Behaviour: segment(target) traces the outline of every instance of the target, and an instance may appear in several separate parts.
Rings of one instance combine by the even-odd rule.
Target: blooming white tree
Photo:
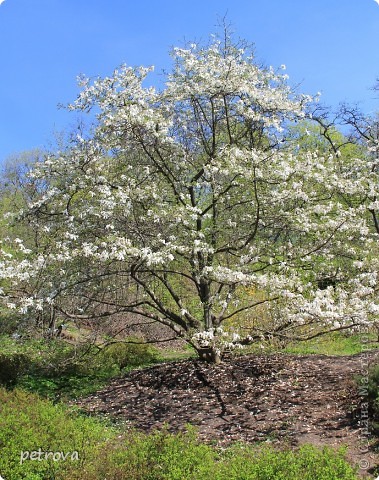
[[[226,39],[215,39],[206,47],[190,46],[173,50],[174,67],[162,90],[144,86],[151,68],[122,66],[109,77],[93,81],[81,79],[82,91],[70,109],[96,112],[97,120],[90,138],[78,137],[75,144],[66,150],[49,156],[34,169],[33,178],[46,180],[49,186],[20,216],[41,233],[31,249],[21,241],[11,249],[4,241],[0,271],[3,279],[3,297],[10,307],[43,311],[52,307],[70,318],[85,318],[131,312],[168,326],[201,353],[205,348],[208,360],[219,361],[223,349],[246,344],[264,335],[291,336],[300,325],[309,332],[348,328],[371,321],[379,309],[374,298],[377,285],[376,268],[368,267],[376,249],[377,233],[371,227],[365,203],[357,200],[357,187],[353,169],[345,168],[341,155],[304,149],[291,139],[289,128],[293,123],[308,117],[307,110],[313,98],[293,93],[281,68],[277,71],[257,65],[250,49]],[[228,324],[263,304],[270,305],[274,321],[269,330],[228,331]]]

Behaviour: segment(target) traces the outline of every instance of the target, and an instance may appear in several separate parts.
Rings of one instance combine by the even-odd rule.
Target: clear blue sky
[[[183,44],[184,40],[207,40],[210,33],[215,32],[218,19],[227,13],[236,35],[254,43],[258,59],[275,67],[286,63],[291,84],[301,83],[300,91],[312,94],[321,90],[323,102],[335,106],[341,101],[362,102],[362,108],[369,113],[379,109],[379,101],[370,89],[379,75],[379,5],[373,0],[201,0],[185,1],[171,0],[0,0],[0,163],[10,155],[27,150],[48,145],[55,131],[70,130],[75,124],[75,115],[57,108],[57,104],[74,100],[78,91],[75,78],[82,73],[89,76],[108,75],[123,62],[132,65],[155,65],[157,72],[170,67],[169,47]]]

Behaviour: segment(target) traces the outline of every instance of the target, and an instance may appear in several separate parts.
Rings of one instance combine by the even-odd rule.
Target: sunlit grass
[[[369,346],[373,349],[378,348],[377,335],[373,334],[365,334],[365,338],[363,343],[362,335],[356,334],[346,334],[335,332],[311,340],[299,342],[294,342],[288,345],[283,351],[287,353],[300,354],[306,355],[309,354],[337,355],[352,355],[363,352],[363,348],[367,351],[367,336],[369,339]]]

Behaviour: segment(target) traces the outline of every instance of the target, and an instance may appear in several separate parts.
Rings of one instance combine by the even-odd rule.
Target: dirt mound
[[[318,355],[304,356],[279,354],[267,356],[248,355],[229,359],[219,365],[208,365],[196,360],[168,363],[136,371],[114,381],[102,390],[75,403],[86,411],[109,415],[146,431],[165,425],[172,431],[182,429],[187,422],[197,426],[201,438],[224,445],[237,440],[250,442],[267,441],[277,444],[297,445],[303,443],[337,446],[347,445],[349,458],[362,466],[362,472],[377,465],[378,460],[362,421],[363,405],[367,399],[360,397],[354,378],[366,374],[368,358],[370,363],[379,362],[379,352],[373,350],[369,353],[343,357]],[[370,451],[366,449],[370,442]]]

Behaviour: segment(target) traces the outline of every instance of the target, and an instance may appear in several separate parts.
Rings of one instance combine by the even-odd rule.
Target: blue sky
[[[185,40],[207,40],[210,33],[217,31],[217,21],[227,13],[236,35],[255,44],[258,60],[275,67],[285,63],[292,84],[301,84],[300,91],[313,94],[321,90],[323,103],[335,106],[341,101],[361,102],[362,109],[369,113],[379,110],[379,93],[369,90],[379,76],[379,5],[372,0],[194,0],[187,2],[172,0],[0,0],[0,163],[10,156],[34,148],[48,146],[54,136],[54,132],[67,131],[75,127],[76,115],[57,108],[58,104],[74,100],[78,92],[76,78],[81,72],[89,76],[106,76],[122,63],[133,65],[155,65],[157,72],[170,68],[169,50],[173,46],[182,45]],[[160,78],[156,73],[153,82],[159,82]]]

